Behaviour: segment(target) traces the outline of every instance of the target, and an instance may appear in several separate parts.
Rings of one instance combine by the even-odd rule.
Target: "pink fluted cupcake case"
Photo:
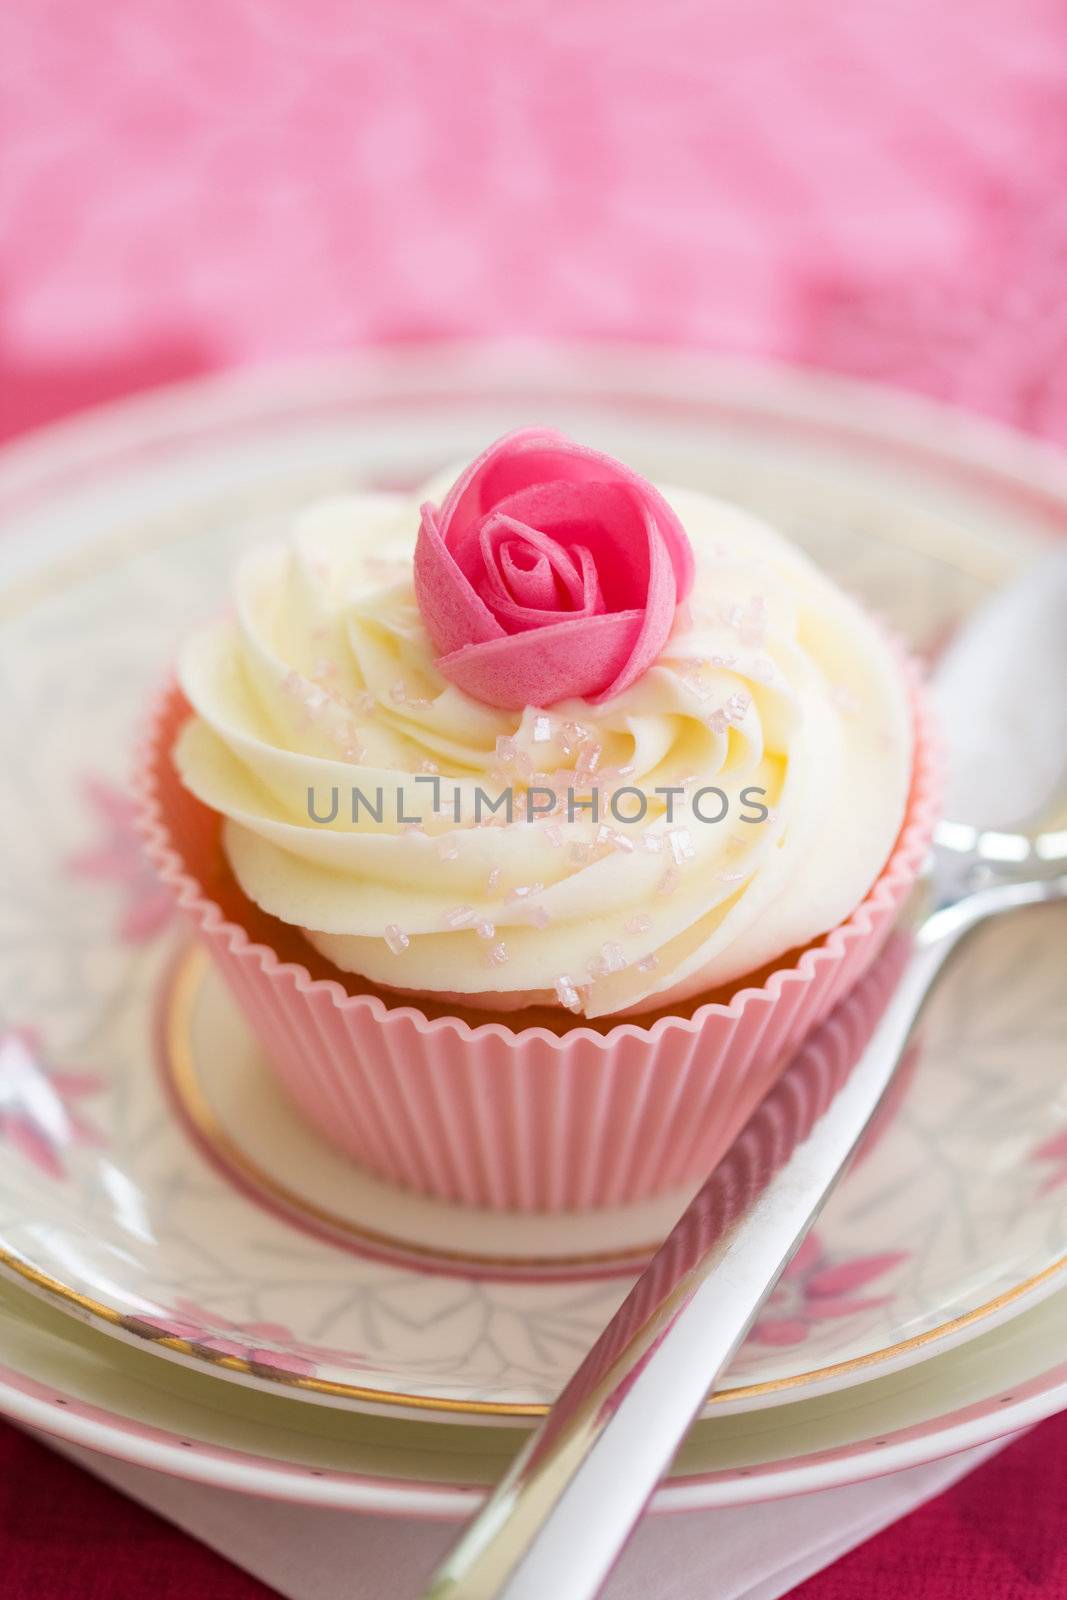
[[[580,1024],[556,1033],[542,1026],[516,1030],[494,1020],[476,1024],[355,991],[334,977],[312,975],[313,955],[293,931],[270,923],[240,895],[221,862],[217,817],[183,788],[169,755],[189,707],[176,685],[158,703],[140,757],[136,785],[150,858],[229,984],[286,1094],[321,1135],[374,1174],[423,1193],[475,1206],[553,1212],[625,1204],[698,1182],[723,1152],[811,1028],[823,1020],[873,961],[924,859],[936,814],[937,766],[916,673],[911,668],[916,738],[912,785],[904,824],[883,871],[853,915],[760,983],[678,1017],[660,1017],[649,1027],[628,1020],[602,1032]]]

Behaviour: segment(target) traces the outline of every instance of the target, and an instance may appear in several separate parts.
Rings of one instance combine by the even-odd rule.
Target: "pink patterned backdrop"
[[[283,357],[374,340],[483,332],[638,337],[784,355],[903,382],[987,408],[1047,434],[1067,436],[1067,9],[1058,0],[550,0],[12,0],[0,10],[0,431],[10,432],[86,402],[218,364]]]

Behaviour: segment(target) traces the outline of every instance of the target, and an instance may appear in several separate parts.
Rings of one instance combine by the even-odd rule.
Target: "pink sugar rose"
[[[622,692],[648,669],[668,640],[677,606],[687,595],[693,582],[693,553],[678,518],[651,484],[617,461],[550,430],[526,428],[498,440],[461,475],[438,508],[424,504],[414,563],[415,592],[444,677],[479,701],[514,711],[578,696],[596,703]]]

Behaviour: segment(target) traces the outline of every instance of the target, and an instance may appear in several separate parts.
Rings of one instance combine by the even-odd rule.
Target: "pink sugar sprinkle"
[[[676,890],[680,881],[680,875],[677,868],[672,866],[668,868],[661,878],[656,890],[657,896],[663,898],[671,896]]]
[[[371,715],[377,708],[377,701],[375,696],[365,689],[355,696],[352,702],[356,709]]]
[[[728,697],[724,708],[731,723],[736,724],[743,721],[751,705],[751,698],[746,694],[737,692]]]
[[[394,704],[406,704],[408,698],[406,685],[403,680],[398,680],[390,688],[390,697]]]
[[[526,907],[526,914],[532,925],[542,930],[548,926],[551,920],[550,914],[544,906],[539,904],[534,904]]]
[[[440,775],[440,768],[438,764],[431,760],[427,759],[419,763],[417,770],[420,774],[435,775]]]
[[[667,835],[668,842],[676,865],[680,865],[694,858],[696,851],[689,828],[683,827],[676,827],[670,829]]]
[[[345,745],[342,752],[345,759],[350,763],[359,764],[365,759],[366,751],[362,745],[357,743]]]
[[[458,858],[459,850],[457,842],[447,834],[438,839],[437,848],[438,857],[443,861],[452,860]]]
[[[710,657],[710,665],[715,668],[722,669],[730,669],[737,665],[737,658],[735,655],[723,654],[715,654]]]
[[[576,772],[582,777],[590,776],[595,773],[602,757],[602,747],[594,741],[586,741],[580,748],[576,765]]]
[[[314,684],[294,670],[290,670],[282,681],[282,689],[299,703],[300,711],[300,724],[305,727],[326,707],[330,704],[330,696],[320,687]]]
[[[616,973],[625,969],[628,964],[627,958],[621,945],[616,942],[608,941],[602,946],[601,955],[602,969],[607,974]]]
[[[457,930],[470,926],[475,920],[476,915],[473,908],[468,905],[459,905],[446,913],[444,919],[444,925],[451,930]]]
[[[601,768],[595,779],[596,786],[602,790],[608,790],[620,784],[633,775],[635,768],[633,763],[620,766],[611,765]]]
[[[496,935],[496,926],[491,920],[483,919],[476,923],[475,930],[477,936],[485,940],[493,940]]]
[[[491,967],[498,967],[506,964],[509,958],[506,946],[502,942],[494,945],[486,952],[485,963]]]
[[[560,729],[560,733],[564,752],[570,755],[588,736],[588,730],[575,721],[568,721],[563,723]]]
[[[649,931],[652,926],[652,918],[648,915],[643,913],[632,916],[627,922],[625,926],[626,933],[632,935],[640,935]]]
[[[398,925],[390,923],[384,930],[384,939],[393,955],[399,955],[405,952],[410,944],[410,938]]]
[[[576,841],[572,841],[568,847],[568,858],[571,863],[578,866],[583,866],[588,863],[592,848],[587,844]]]
[[[564,841],[564,837],[561,829],[558,824],[554,823],[547,824],[543,831],[544,836],[547,842],[554,847],[561,847]]]
[[[739,626],[739,632],[743,643],[750,646],[762,644],[766,626],[766,601],[762,595],[756,595],[751,598]]]
[[[501,868],[495,867],[490,870],[487,881],[487,892],[492,895],[498,890],[501,878]]]
[[[544,743],[552,740],[552,720],[548,715],[540,714],[534,718],[532,738],[535,743]]]
[[[718,880],[725,883],[731,883],[743,881],[745,875],[744,871],[722,871],[717,874]]]
[[[509,902],[522,901],[543,891],[543,884],[539,882],[529,885],[516,885],[508,891],[506,897]]]
[[[577,1013],[581,1011],[581,999],[577,989],[570,978],[566,975],[561,975],[556,979],[554,987],[556,995],[560,1004],[572,1012]]]
[[[646,956],[637,962],[637,969],[642,973],[647,973],[655,969],[658,965],[658,958],[654,953]]]
[[[701,666],[689,662],[681,674],[686,686],[700,699],[706,698],[712,691]]]
[[[504,736],[498,736],[496,740],[495,751],[498,760],[505,763],[514,761],[520,750],[514,737]]]
[[[654,833],[645,833],[642,838],[641,847],[646,853],[653,854],[658,854],[662,852],[663,844],[663,840],[662,835]]]
[[[707,725],[711,732],[719,736],[723,736],[727,733],[729,725],[725,710],[716,708],[706,719]]]

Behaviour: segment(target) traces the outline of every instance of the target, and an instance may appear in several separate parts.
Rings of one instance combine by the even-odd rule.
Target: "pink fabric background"
[[[819,0],[368,0],[16,0],[0,10],[0,402],[6,429],[168,374],[391,338],[499,331],[636,337],[783,354],[896,379],[985,406],[1046,433],[1067,431],[1067,193],[1067,17],[1061,0],[886,0],[867,6]]]
[[[627,337],[780,355],[887,379],[976,406],[1067,442],[1067,12],[1061,0],[908,0],[862,5],[829,0],[382,0],[13,0],[0,10],[0,435],[11,434],[82,405],[222,364],[266,360],[380,340],[482,332]],[[1067,1589],[1062,1517],[1067,1430],[1061,1421],[1046,1427],[945,1497],[804,1587],[804,1600],[873,1593],[1044,1600]],[[5,1596],[260,1595],[267,1591],[9,1430],[0,1430],[0,1568]]]

